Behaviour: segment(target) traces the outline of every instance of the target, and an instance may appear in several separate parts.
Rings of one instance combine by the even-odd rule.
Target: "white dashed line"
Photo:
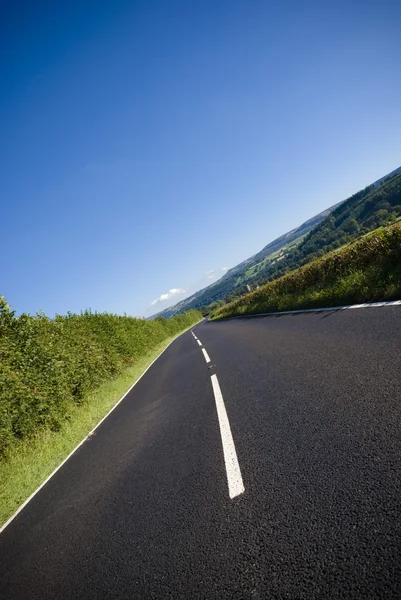
[[[207,363],[211,362],[211,360],[207,352],[203,347],[202,350],[204,356]]]
[[[211,378],[216,405],[222,442],[230,500],[244,492],[244,487],[234,443],[229,422],[219,384],[217,377],[214,373]],[[210,363],[211,359],[203,346],[202,350],[206,363]],[[203,345],[192,332],[199,346]]]
[[[216,373],[211,378],[216,405],[221,435],[226,472],[229,491],[229,495],[231,499],[243,493],[245,488],[244,487],[235,447],[227,414]]]

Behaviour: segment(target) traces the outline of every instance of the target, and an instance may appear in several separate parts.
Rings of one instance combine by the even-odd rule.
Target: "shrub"
[[[107,380],[116,377],[127,366],[151,350],[168,337],[190,326],[202,318],[202,314],[195,310],[167,319],[157,319],[153,321],[111,314],[86,311],[79,315],[69,313],[65,316],[58,315],[52,320],[41,312],[34,316],[26,314],[16,316],[4,298],[0,296],[0,457],[6,455],[9,448],[16,440],[32,435],[40,428],[58,429],[70,413],[72,407],[81,404],[88,393]]]

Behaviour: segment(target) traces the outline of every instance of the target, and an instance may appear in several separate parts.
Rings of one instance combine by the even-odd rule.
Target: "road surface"
[[[233,320],[219,323],[202,323],[178,338],[150,369],[118,407],[0,535],[0,597],[7,599],[206,599],[401,599],[401,307],[377,308]]]

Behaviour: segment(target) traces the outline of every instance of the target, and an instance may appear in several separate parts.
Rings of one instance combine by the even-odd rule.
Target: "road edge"
[[[237,315],[230,317],[224,317],[220,319],[214,319],[210,321],[214,323],[226,321],[234,319],[243,319],[260,317],[271,316],[289,315],[293,314],[310,313],[345,310],[365,308],[376,308],[388,306],[401,306],[401,300],[397,300],[395,301],[388,301],[367,303],[329,307],[305,309],[301,309],[277,312],[260,313]]]

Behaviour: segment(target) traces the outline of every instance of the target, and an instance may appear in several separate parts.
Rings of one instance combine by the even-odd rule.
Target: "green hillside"
[[[359,192],[338,206],[322,221],[295,247],[290,250],[282,260],[266,266],[253,280],[254,284],[260,285],[273,280],[335,249],[340,247],[377,228],[395,221],[401,214],[401,172],[386,179],[378,186],[372,185]]]
[[[213,311],[210,318],[214,320],[237,316],[326,307],[333,307],[349,304],[378,301],[400,299],[401,295],[401,221],[389,226],[380,228],[339,249],[334,250],[323,257],[316,259],[286,275]]]
[[[156,314],[153,318],[160,316],[167,318],[185,311],[194,306],[198,307],[207,306],[215,302],[232,300],[233,295],[247,292],[246,284],[260,271],[262,265],[268,265],[275,261],[280,253],[285,253],[301,242],[303,238],[337,206],[337,204],[310,219],[297,228],[283,235],[266,245],[261,251],[229,270],[220,280],[197,292],[188,298],[165,310]]]
[[[342,202],[326,210],[297,228],[278,238],[269,244],[260,252],[231,269],[220,280],[161,313],[165,318],[196,307],[206,313],[248,292],[247,285],[252,289],[274,280],[327,253],[348,243],[377,228],[391,223],[401,216],[401,172],[398,168],[388,176],[381,179]]]

